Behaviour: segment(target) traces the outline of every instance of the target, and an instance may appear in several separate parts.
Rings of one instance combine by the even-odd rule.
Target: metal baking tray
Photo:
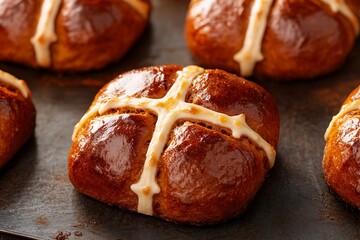
[[[282,82],[256,81],[271,93],[277,101],[281,117],[281,134],[278,153],[275,166],[270,172],[267,180],[246,212],[240,216],[221,225],[202,227],[195,227],[171,223],[155,218],[128,212],[96,201],[77,192],[69,182],[67,172],[67,155],[71,145],[71,137],[74,126],[87,109],[100,87],[119,74],[127,70],[145,66],[167,64],[180,64],[184,66],[195,63],[188,51],[183,36],[184,19],[189,1],[181,0],[154,0],[151,23],[139,41],[123,60],[102,70],[83,74],[64,74],[35,70],[12,64],[0,64],[0,68],[26,80],[33,92],[33,97],[37,110],[37,124],[35,134],[4,169],[0,170],[0,231],[40,239],[51,239],[62,234],[68,235],[66,239],[264,239],[360,239],[360,216],[359,211],[348,206],[329,190],[324,180],[321,164],[324,146],[323,134],[332,116],[338,112],[342,102],[351,91],[360,84],[360,43],[359,40],[343,67],[333,74],[311,81]]]

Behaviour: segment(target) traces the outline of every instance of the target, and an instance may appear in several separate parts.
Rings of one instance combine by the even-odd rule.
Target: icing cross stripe
[[[63,0],[44,0],[41,9],[39,21],[36,30],[35,35],[31,39],[31,43],[33,44],[36,58],[38,65],[42,67],[49,67],[51,64],[51,57],[50,46],[52,43],[57,41],[57,36],[55,30],[55,23],[56,17],[59,11],[62,1]]]
[[[339,113],[333,117],[327,129],[326,130],[324,137],[324,138],[326,142],[329,138],[330,132],[334,126],[335,124],[340,118],[349,113],[356,110],[360,110],[360,98],[359,100],[355,100],[347,104],[343,105]]]
[[[56,32],[55,26],[56,18],[60,10],[61,5],[64,0],[44,0],[41,8],[40,15],[35,34],[30,41],[33,44],[37,64],[42,67],[47,67],[51,66],[51,51],[50,47],[52,43],[56,42],[58,39]],[[146,18],[149,13],[149,7],[146,3],[141,0],[122,0],[125,2],[136,10],[142,17]]]
[[[25,81],[17,79],[17,78],[10,74],[2,71],[0,69],[0,83],[11,86],[15,88],[22,94],[24,98],[28,98],[30,94],[30,91]]]
[[[74,139],[82,125],[92,116],[101,115],[112,109],[116,109],[129,107],[139,109],[147,109],[157,113],[158,116],[154,132],[146,154],[146,158],[141,176],[139,181],[131,186],[131,190],[138,195],[138,212],[149,215],[153,215],[152,203],[154,194],[158,194],[160,190],[159,186],[156,181],[157,165],[167,141],[171,130],[175,122],[180,119],[187,120],[199,120],[207,122],[230,129],[234,138],[239,138],[244,135],[258,144],[265,152],[269,162],[270,167],[273,167],[275,159],[276,153],[273,147],[268,143],[258,134],[249,127],[246,123],[244,114],[233,116],[226,115],[203,107],[196,104],[185,102],[186,95],[193,81],[196,77],[204,72],[204,69],[196,66],[189,66],[178,72],[178,76],[175,82],[164,97],[160,99],[138,98],[124,95],[119,97],[114,97],[106,102],[96,104],[89,110],[75,127],[73,138]]]
[[[239,63],[241,74],[243,76],[249,76],[253,75],[256,64],[264,59],[261,48],[265,32],[270,11],[272,5],[274,0],[255,0],[250,14],[248,27],[245,36],[243,45],[239,52],[236,53],[233,58],[235,61]],[[355,30],[356,34],[359,34],[359,19],[352,11],[345,1],[346,0],[319,0],[329,6],[334,13],[340,13],[350,20]]]

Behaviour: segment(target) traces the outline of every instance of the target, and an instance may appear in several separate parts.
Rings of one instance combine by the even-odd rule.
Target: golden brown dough
[[[96,96],[90,109],[75,128],[72,147],[69,154],[69,177],[76,189],[81,192],[103,202],[130,210],[160,217],[172,221],[200,225],[218,223],[233,217],[244,211],[264,181],[268,171],[274,163],[279,134],[279,117],[276,105],[270,94],[256,84],[221,70],[205,70],[195,66],[184,67],[171,65],[145,68],[128,72],[118,77],[105,86]],[[141,182],[142,177],[154,170],[154,174],[148,185],[133,186]],[[145,199],[149,196],[150,201],[144,207],[140,207],[140,198]],[[245,117],[247,123],[241,123],[241,117]],[[245,131],[236,137],[237,131]],[[137,187],[140,195],[135,194]],[[158,185],[159,191],[155,192]]]
[[[15,79],[14,77],[4,72],[0,71],[0,168],[5,165],[6,162],[10,160],[23,144],[27,141],[34,131],[35,123],[35,111],[30,92],[24,81]]]
[[[128,50],[138,38],[143,31],[149,20],[150,0],[5,0],[0,2],[0,44],[2,48],[0,54],[0,60],[24,64],[36,68],[41,67],[61,71],[84,71],[101,68],[110,63],[118,60],[125,55]],[[47,16],[45,6],[51,6],[55,18],[53,23],[48,17],[44,22],[48,22],[47,29],[54,27],[55,35],[38,34],[39,43],[43,44],[48,43],[49,47],[44,47],[42,51],[38,50],[33,43],[38,28],[41,29],[41,16]],[[49,57],[44,60],[38,60],[37,56],[42,54]],[[49,3],[54,3],[54,5],[44,5]]]
[[[345,101],[338,115],[334,116],[325,135],[326,144],[324,152],[323,167],[328,185],[336,192],[347,202],[360,209],[360,130],[360,87],[357,87],[348,97]]]
[[[310,79],[332,72],[341,66],[352,48],[356,37],[359,32],[359,25],[358,14],[360,10],[360,2],[356,0],[337,1],[333,0],[279,0],[275,1],[269,0],[265,1],[261,0],[192,0],[190,5],[186,21],[186,37],[188,46],[194,57],[204,66],[220,68],[245,76],[252,76],[277,80]],[[264,18],[265,24],[263,25],[256,21],[255,27],[251,27],[251,16],[258,20]],[[261,27],[265,28],[261,37]],[[269,8],[267,15],[266,8],[267,3]],[[251,29],[258,37],[250,33]],[[256,12],[261,3],[260,11]],[[244,43],[248,37],[248,44]],[[242,55],[238,55],[242,51]]]

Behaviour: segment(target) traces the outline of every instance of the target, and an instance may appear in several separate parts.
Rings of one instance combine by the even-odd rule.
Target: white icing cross
[[[138,183],[132,185],[130,189],[138,195],[138,212],[149,215],[153,215],[152,203],[154,194],[158,194],[160,189],[156,181],[157,166],[170,132],[175,122],[180,119],[193,120],[200,120],[224,127],[232,130],[232,134],[234,138],[239,138],[244,135],[251,139],[264,149],[268,159],[271,168],[274,164],[276,152],[273,147],[268,143],[258,134],[249,127],[246,123],[244,114],[232,116],[213,111],[195,104],[185,102],[185,98],[193,80],[199,75],[203,73],[205,69],[195,66],[189,66],[178,72],[178,77],[173,85],[162,99],[137,98],[124,95],[119,97],[114,97],[107,102],[100,103],[94,106],[89,110],[75,127],[73,138],[74,139],[82,125],[92,116],[96,115],[97,113],[101,115],[112,109],[127,107],[139,109],[147,109],[157,113],[157,121],[153,135],[148,148],[142,174]]]
[[[0,82],[2,82],[5,84],[9,85],[18,89],[23,96],[23,97],[28,98],[30,91],[27,86],[25,82],[22,80],[17,79],[17,78],[10,74],[2,71],[0,69]]]
[[[250,16],[249,23],[245,36],[243,46],[239,52],[234,55],[234,60],[240,64],[241,74],[243,76],[252,76],[256,63],[263,60],[263,55],[261,52],[261,48],[263,39],[267,24],[267,20],[273,0],[255,0]]]
[[[344,105],[343,105],[339,113],[333,117],[325,133],[324,137],[325,141],[327,141],[329,137],[330,132],[334,125],[337,120],[345,115],[350,112],[356,110],[360,110],[360,100],[356,100]]]
[[[49,67],[51,64],[51,54],[50,47],[51,43],[57,41],[57,36],[55,30],[55,23],[56,17],[59,11],[62,1],[63,0],[44,0],[41,11],[39,21],[37,27],[36,32],[31,41],[34,47],[37,62],[39,66],[44,67]]]
[[[270,12],[271,7],[273,3],[273,0],[255,0],[253,7],[250,14],[249,23],[247,30],[245,34],[244,43],[241,50],[234,55],[234,60],[239,63],[241,74],[243,76],[251,76],[253,73],[257,62],[262,61],[264,57],[261,51],[264,34],[266,29],[268,16]],[[320,0],[324,3],[330,6],[331,10],[335,13],[339,12],[349,19],[354,27],[356,34],[360,33],[359,32],[359,21],[358,17],[354,14],[350,8],[344,0]]]
[[[149,13],[149,8],[148,4],[144,2],[141,0],[122,0],[127,3],[135,9],[136,11],[140,13],[142,17],[146,19]]]

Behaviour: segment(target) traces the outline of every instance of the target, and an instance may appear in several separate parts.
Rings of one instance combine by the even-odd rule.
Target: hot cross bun
[[[346,99],[339,113],[335,116],[333,118],[325,134],[326,145],[325,147],[323,161],[323,167],[328,185],[336,192],[347,202],[360,209],[360,130],[360,87],[357,87]]]
[[[62,71],[84,71],[100,68],[123,57],[128,50],[134,43],[143,31],[149,20],[150,0],[3,0],[0,4],[0,46],[3,46],[0,52],[0,60],[23,64],[33,67],[38,67]]]
[[[32,100],[31,93],[25,82],[17,79],[13,76],[0,70],[0,168],[8,162],[19,149],[30,137],[34,131],[35,123],[35,109]]]
[[[73,135],[73,144],[69,154],[69,163],[68,167],[70,179],[77,190],[100,201],[144,214],[157,216],[172,221],[200,225],[222,222],[244,211],[264,181],[269,170],[274,164],[279,134],[279,117],[276,105],[270,94],[256,84],[222,70],[208,70],[195,66],[185,67],[170,65],[168,66],[152,67],[131,71],[119,76],[100,90],[88,111],[76,126]]]
[[[218,0],[208,1],[204,0],[191,0],[186,22],[186,35],[188,46],[195,58],[204,66],[220,68],[231,71],[246,77],[252,76],[277,80],[308,79],[329,73],[340,67],[352,48],[359,31],[359,23],[358,14],[360,10],[360,1],[356,0]]]

